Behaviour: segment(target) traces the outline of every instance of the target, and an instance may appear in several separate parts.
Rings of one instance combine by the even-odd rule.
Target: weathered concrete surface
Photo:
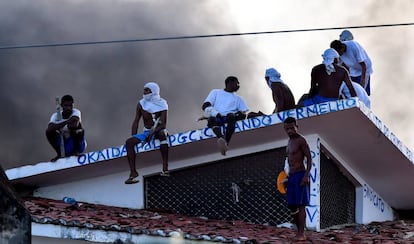
[[[0,165],[0,168],[0,227],[0,244],[31,244],[31,217],[29,212],[25,208],[21,201],[12,188],[8,181],[8,179]]]

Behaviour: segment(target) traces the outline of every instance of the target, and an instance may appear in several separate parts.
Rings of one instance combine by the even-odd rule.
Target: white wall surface
[[[366,224],[375,221],[380,221],[378,222],[387,221],[391,221],[396,219],[396,216],[392,208],[383,200],[381,196],[365,183],[363,183],[361,187],[356,188],[356,195],[357,201],[361,203],[358,205],[362,205],[362,210],[360,214],[357,219],[357,223]]]
[[[142,177],[140,177],[140,183],[131,185],[124,184],[124,182],[127,178],[129,174],[129,171],[126,172],[99,177],[73,182],[51,186],[40,188],[34,192],[34,196],[37,196],[60,200],[66,196],[71,197],[78,201],[99,204],[139,209],[139,208],[143,208],[143,190]]]

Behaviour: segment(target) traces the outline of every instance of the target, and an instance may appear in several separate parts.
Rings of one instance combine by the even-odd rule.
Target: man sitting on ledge
[[[230,76],[225,79],[225,89],[213,89],[209,94],[203,103],[202,107],[208,120],[207,126],[212,129],[215,134],[218,138],[217,144],[220,151],[223,156],[226,154],[230,140],[235,130],[235,125],[238,120],[242,120],[246,118],[246,113],[249,109],[242,98],[235,93],[239,88],[239,82],[237,78],[238,77]],[[225,124],[227,124],[224,135],[223,134],[221,128]]]

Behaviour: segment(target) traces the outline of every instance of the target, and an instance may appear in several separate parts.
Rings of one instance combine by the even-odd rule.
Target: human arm
[[[150,129],[149,132],[144,141],[144,143],[148,143],[154,135],[159,133],[161,130],[166,129],[167,121],[167,117],[168,111],[166,110],[162,110],[164,111],[157,112],[154,114],[152,114],[152,118],[153,124]],[[145,116],[144,119],[145,121]]]
[[[345,78],[344,76],[344,81],[349,90],[352,97],[356,97],[357,95],[355,90],[352,84],[348,71],[345,69],[344,68]]]
[[[142,115],[142,108],[140,104],[138,103],[136,107],[136,112],[135,117],[133,121],[131,131],[131,135],[133,135],[137,134],[137,132],[139,124],[139,120],[141,119]]]
[[[247,114],[247,113],[249,110],[249,109],[246,103],[242,97],[238,96],[239,102],[238,100],[238,105],[237,112],[235,113],[237,120],[241,120],[246,118]]]
[[[164,111],[157,112],[155,116],[155,120],[154,123],[158,120],[158,123],[154,125],[152,129],[150,130],[154,133],[153,134],[157,133],[163,129],[165,129],[167,124],[168,111],[166,110],[162,110]]]
[[[221,115],[212,105],[210,102],[204,102],[202,106],[202,110],[204,111],[206,117],[220,117]]]
[[[361,66],[361,85],[364,89],[366,86],[366,80],[367,66],[365,62],[363,61],[359,63]]]
[[[309,97],[311,97],[315,96],[318,92],[318,84],[316,79],[315,68],[313,68],[311,72],[311,86],[309,92],[308,91]]]
[[[308,144],[305,138],[302,138],[301,149],[304,155],[304,158],[306,158],[306,171],[301,183],[302,185],[309,184],[310,180],[309,181],[309,176],[312,164],[312,159],[310,149]]]
[[[74,114],[76,115],[71,115],[68,119],[61,121],[60,122],[55,120],[55,115],[53,115],[48,125],[48,126],[47,130],[50,131],[60,130],[64,127],[66,126],[70,129],[76,129],[80,127],[80,114]]]
[[[218,89],[214,89],[212,90],[211,90],[204,102],[202,106],[202,110],[203,110],[206,117],[221,117],[221,115],[215,108],[217,98],[219,91]]]

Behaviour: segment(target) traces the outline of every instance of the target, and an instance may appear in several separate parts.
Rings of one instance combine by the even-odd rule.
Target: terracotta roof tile
[[[43,224],[53,224],[71,227],[77,227],[101,230],[110,230],[130,233],[139,235],[143,234],[163,237],[180,236],[192,240],[208,240],[226,243],[283,243],[290,242],[295,235],[295,231],[289,228],[252,224],[241,221],[214,220],[201,217],[186,216],[160,210],[139,210],[79,202],[74,206],[67,204],[62,201],[42,198],[28,197],[23,199],[26,207],[31,213],[33,222]],[[308,241],[295,243],[414,243],[414,220],[398,220],[400,221],[376,222],[365,225],[352,224],[335,227],[319,232],[307,231]]]

